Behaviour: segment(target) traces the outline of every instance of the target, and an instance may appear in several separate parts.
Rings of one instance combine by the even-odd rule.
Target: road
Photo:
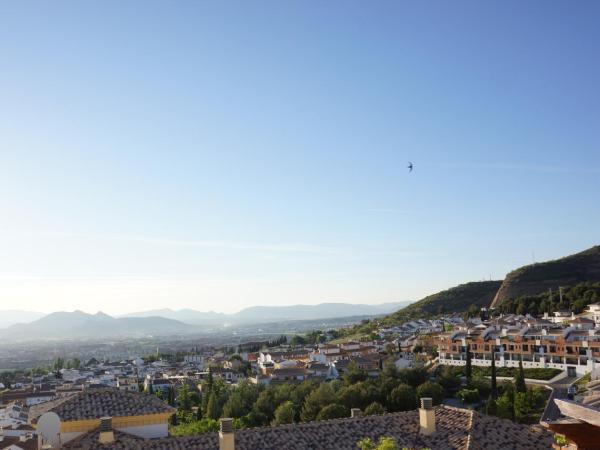
[[[548,400],[548,403],[540,420],[542,424],[558,420],[561,415],[559,409],[554,401],[555,398],[562,399],[567,398],[568,388],[580,377],[564,377],[548,385],[552,390],[552,392]]]

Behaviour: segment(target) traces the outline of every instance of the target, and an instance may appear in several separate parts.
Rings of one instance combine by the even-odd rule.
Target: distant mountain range
[[[167,309],[140,312],[118,317],[113,317],[103,313],[89,314],[81,311],[67,312],[56,312],[40,317],[41,313],[32,313],[12,311],[12,316],[25,323],[14,323],[0,330],[0,338],[11,339],[48,339],[69,338],[132,337],[177,335],[186,335],[203,332],[206,326],[265,324],[276,322],[311,320],[350,317],[362,317],[386,314],[407,304],[407,302],[373,305],[338,303],[325,303],[317,305],[300,305],[273,307],[251,307],[234,314],[225,314],[213,312],[206,313],[190,309],[175,310]],[[5,314],[0,310],[0,317]]]
[[[265,323],[286,320],[308,320],[343,317],[360,316],[385,315],[409,304],[411,302],[395,302],[375,305],[340,303],[323,303],[315,305],[267,306],[248,307],[236,313],[230,314],[219,313],[211,311],[203,312],[191,309],[174,310],[170,309],[153,310],[130,313],[119,317],[144,317],[157,316],[180,321],[185,323],[197,325]]]
[[[90,314],[80,311],[72,312],[57,312],[49,314],[30,323],[13,325],[0,331],[0,336],[9,339],[34,339],[67,338],[129,337],[155,335],[176,335],[187,334],[200,331],[197,327],[173,320],[160,317],[128,318],[115,318],[101,312]]]

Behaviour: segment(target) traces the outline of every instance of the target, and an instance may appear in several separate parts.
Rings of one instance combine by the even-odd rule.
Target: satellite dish
[[[59,416],[53,412],[47,412],[39,417],[36,428],[38,433],[42,436],[43,442],[45,444],[50,444],[54,448],[60,448],[60,430],[61,422]]]

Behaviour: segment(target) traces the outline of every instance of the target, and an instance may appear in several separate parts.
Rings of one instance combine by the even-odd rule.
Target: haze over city
[[[317,304],[322,302],[377,303],[418,299],[451,286],[472,280],[499,279],[516,267],[573,253],[597,244],[600,108],[598,3],[499,2],[494,4],[467,1],[458,3],[358,2],[297,3],[261,2],[261,7],[246,2],[210,3],[114,2],[93,4],[77,2],[1,2],[0,7],[0,179],[0,297],[3,307],[45,312],[79,309],[117,314],[164,307],[234,312],[251,305]]]

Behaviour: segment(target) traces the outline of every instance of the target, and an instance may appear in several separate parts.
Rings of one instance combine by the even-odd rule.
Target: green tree
[[[480,395],[478,390],[476,389],[461,389],[457,394],[457,398],[458,398],[464,403],[475,403],[479,401],[480,399]]]
[[[474,376],[470,384],[470,388],[477,389],[481,397],[485,399],[490,395],[491,391],[491,381],[483,376]]]
[[[515,404],[514,406],[515,395],[514,386],[510,383],[505,385],[504,393],[498,399],[496,403],[497,405],[497,416],[506,419],[515,420]]]
[[[175,389],[173,386],[169,386],[169,388],[167,392],[167,401],[171,406],[175,406]]]
[[[474,304],[470,305],[466,313],[466,317],[469,318],[479,317],[479,312],[480,312],[478,307]]]
[[[199,421],[195,421],[188,423],[183,423],[176,426],[171,427],[169,431],[170,435],[175,437],[190,436],[201,434],[209,432],[215,432],[219,430],[219,421],[205,418]]]
[[[335,395],[333,389],[329,383],[321,383],[318,387],[307,396],[304,402],[300,417],[302,421],[306,422],[315,420],[318,414],[323,407],[332,403],[334,403]]]
[[[455,367],[449,366],[444,366],[442,369],[437,381],[444,388],[447,393],[452,393],[459,390],[462,384],[460,377],[459,379],[460,372],[457,371]]]
[[[348,386],[344,386],[338,391],[336,396],[339,403],[347,407],[348,409],[353,408],[364,408],[368,404],[369,400],[368,395],[365,390],[362,382]]]
[[[261,413],[266,417],[269,423],[273,418],[276,406],[275,398],[275,394],[273,389],[266,389],[260,393],[255,403],[254,407],[257,411]]]
[[[515,389],[517,392],[524,393],[527,391],[523,366],[522,357],[520,357],[519,360],[519,364],[518,371],[515,377]]]
[[[223,413],[225,417],[238,418],[242,417],[248,412],[244,406],[242,401],[241,396],[234,392],[229,397],[225,403],[223,407]]]
[[[302,346],[307,344],[307,339],[299,335],[294,335],[296,336],[293,336],[290,342],[290,345],[293,347]]]
[[[470,385],[472,378],[472,354],[470,351],[470,347],[467,345],[465,372],[465,373],[467,384],[468,385]]]
[[[189,388],[187,384],[184,384],[182,388],[179,389],[177,397],[177,403],[180,410],[184,412],[190,412],[192,408],[191,394]]]
[[[215,392],[210,392],[209,399],[207,405],[206,416],[211,419],[216,420],[221,417],[221,409],[218,398]]]
[[[357,445],[360,450],[400,450],[394,438],[390,437],[381,437],[376,445],[370,438],[363,439],[358,442]]]
[[[437,405],[442,403],[444,396],[444,389],[440,384],[428,381],[418,386],[416,393],[417,399],[420,399],[424,397],[431,397],[433,400],[433,404]]]
[[[365,381],[368,377],[367,372],[359,368],[355,362],[351,362],[347,370],[342,374],[342,379],[345,385],[352,385],[361,381]]]
[[[490,395],[486,404],[486,414],[491,415],[497,415],[497,404],[495,399]]]
[[[336,403],[332,403],[323,407],[317,415],[316,420],[328,420],[338,418],[348,417],[348,412],[346,408],[342,405]]]
[[[279,425],[292,423],[295,421],[296,413],[296,407],[292,401],[288,400],[277,407],[274,414],[274,418],[271,425]]]
[[[206,412],[209,399],[213,388],[214,383],[214,379],[211,368],[209,365],[208,370],[207,380],[202,384],[202,390],[201,388],[202,396],[202,402],[201,406],[203,411]]]
[[[429,375],[426,369],[422,367],[418,367],[416,368],[410,368],[402,369],[398,371],[398,377],[400,381],[409,385],[415,388],[429,379]]]
[[[367,406],[364,412],[365,415],[379,415],[383,414],[387,411],[386,410],[380,403],[376,402],[372,402],[371,404]]]
[[[494,399],[498,399],[497,381],[496,376],[495,355],[494,351],[492,348],[491,357],[491,394]]]
[[[416,403],[415,390],[410,386],[406,384],[400,384],[391,391],[388,402],[388,409],[391,411],[406,411],[411,410],[416,408]]]

